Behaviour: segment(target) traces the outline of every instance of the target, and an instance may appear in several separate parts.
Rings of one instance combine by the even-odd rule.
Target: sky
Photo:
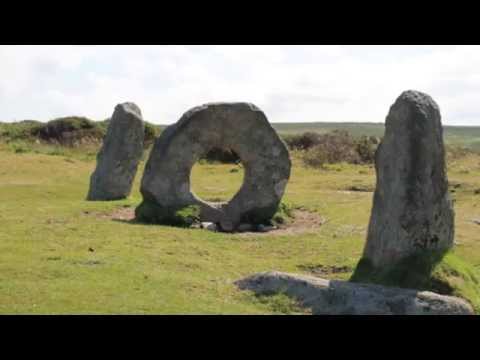
[[[75,115],[100,120],[110,117],[116,104],[132,100],[139,106],[145,120],[159,124],[175,123],[189,108],[210,102],[252,102],[264,111],[270,122],[384,122],[389,108],[402,91],[412,89],[428,93],[440,105],[443,125],[480,125],[480,46],[419,46],[415,45],[393,46],[370,45],[342,46],[281,46],[277,45],[229,46],[170,46],[166,45],[144,46],[12,46],[0,45],[0,121],[16,121],[31,119],[46,121],[59,117]]]

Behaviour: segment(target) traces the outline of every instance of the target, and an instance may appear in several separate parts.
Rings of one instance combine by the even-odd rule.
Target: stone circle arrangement
[[[288,149],[259,108],[250,103],[210,103],[190,109],[174,124],[166,128],[156,140],[145,167],[140,190],[144,200],[135,210],[136,219],[150,223],[171,223],[178,211],[191,206],[199,207],[201,220],[216,224],[220,230],[230,232],[237,230],[244,223],[265,223],[273,217],[280,203],[290,176],[291,164]],[[416,91],[410,90],[402,93],[391,107],[385,122],[385,135],[376,152],[375,165],[377,179],[367,237],[363,258],[377,268],[397,263],[415,254],[422,254],[452,248],[454,239],[454,212],[448,189],[442,126],[439,107],[429,95]],[[313,314],[474,314],[471,305],[459,298],[414,290],[321,279],[315,277],[271,271],[253,275],[235,282],[240,289],[248,289],[260,294],[283,292],[313,309]],[[117,104],[102,147],[97,158],[97,167],[91,178],[88,200],[114,200],[124,198],[130,194],[133,181],[143,150],[143,123],[139,107],[132,103]],[[230,201],[225,203],[208,203],[197,197],[190,189],[190,173],[194,163],[214,147],[229,149],[238,154],[245,168],[244,180],[240,189]]]

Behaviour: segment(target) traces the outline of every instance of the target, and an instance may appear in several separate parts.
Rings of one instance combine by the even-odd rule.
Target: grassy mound
[[[107,131],[110,119],[102,121],[94,121],[84,117],[71,116],[52,120],[46,123],[33,120],[26,120],[14,123],[0,123],[0,143],[8,144],[8,147],[16,153],[30,153],[28,152],[51,154],[62,154],[74,148],[97,152]],[[145,127],[144,148],[146,149],[152,145],[155,139],[161,131],[161,126],[145,122]]]
[[[480,315],[480,271],[476,269],[456,255],[453,251],[421,254],[410,257],[393,266],[375,269],[367,259],[360,260],[350,280],[354,282],[373,283],[389,286],[394,286],[398,287],[432,291],[440,294],[456,296],[463,298],[471,303],[476,313]]]
[[[57,142],[63,145],[72,146],[85,139],[86,141],[93,142],[100,142],[104,135],[104,130],[92,120],[82,117],[65,117],[50,121],[42,127],[38,128],[34,134],[44,141],[51,142]]]

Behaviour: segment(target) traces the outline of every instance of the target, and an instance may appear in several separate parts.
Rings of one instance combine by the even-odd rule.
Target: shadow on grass
[[[190,228],[190,224],[184,222],[178,221],[180,222],[167,222],[157,223],[139,220],[138,218],[128,219],[113,218],[110,220],[116,222],[120,223],[133,225],[148,226],[168,226],[178,228]]]
[[[143,223],[138,221],[138,220],[134,218],[132,219],[126,219],[112,218],[111,220],[115,222],[125,223],[127,224],[144,225],[153,225],[151,224]]]

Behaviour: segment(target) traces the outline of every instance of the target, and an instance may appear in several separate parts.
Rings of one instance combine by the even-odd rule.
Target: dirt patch
[[[293,211],[294,218],[287,224],[278,225],[278,228],[267,232],[248,232],[238,233],[238,236],[276,236],[295,235],[305,233],[313,233],[317,232],[322,225],[326,223],[326,219],[320,216],[319,214],[305,210],[300,210],[298,209]]]
[[[135,207],[124,206],[126,207],[121,207],[109,212],[87,211],[82,212],[86,215],[93,216],[98,218],[111,220],[132,221],[135,219]]]
[[[294,218],[290,219],[289,223],[280,225],[275,229],[265,232],[250,231],[234,233],[235,235],[242,236],[272,236],[294,235],[304,233],[312,233],[317,232],[320,227],[326,222],[326,219],[322,217],[317,213],[305,210],[295,209],[293,213]],[[84,215],[94,216],[101,219],[113,220],[125,222],[134,222],[135,218],[135,207],[121,207],[109,212],[83,211]]]
[[[339,266],[331,265],[333,266],[317,264],[319,265],[305,264],[307,265],[299,265],[297,266],[300,270],[308,272],[314,275],[322,276],[332,274],[343,273],[347,273],[353,271],[353,268],[348,266]]]

